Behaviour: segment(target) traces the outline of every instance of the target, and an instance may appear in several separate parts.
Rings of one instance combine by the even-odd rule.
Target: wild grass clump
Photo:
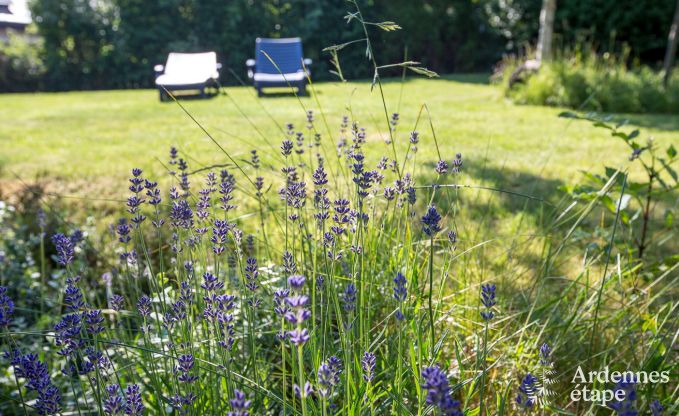
[[[504,65],[505,94],[519,104],[544,105],[566,107],[582,110],[615,113],[662,113],[675,114],[679,113],[679,79],[675,73],[670,79],[666,89],[663,85],[663,74],[644,65],[628,66],[624,58],[618,59],[609,54],[599,55],[593,52],[564,52],[553,60],[542,64],[537,72],[526,75],[522,81],[515,83],[511,86],[506,82],[517,67],[520,62],[508,59]]]

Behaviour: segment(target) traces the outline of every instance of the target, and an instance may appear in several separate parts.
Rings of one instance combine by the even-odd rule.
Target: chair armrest
[[[216,65],[216,68],[218,71],[222,69],[222,64],[218,62]]]
[[[163,65],[157,64],[159,65],[155,65],[153,69],[154,69],[155,75],[158,76],[162,75],[164,72],[164,65]]]
[[[313,62],[312,59],[308,58],[304,58],[303,61],[303,62],[305,66],[309,66],[312,65]]]

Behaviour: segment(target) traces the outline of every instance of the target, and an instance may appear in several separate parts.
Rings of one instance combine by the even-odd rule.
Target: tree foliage
[[[362,29],[356,23],[343,20],[350,4],[337,0],[134,0],[33,0],[30,5],[40,36],[45,40],[40,56],[46,69],[42,85],[51,90],[142,87],[152,86],[153,78],[152,65],[164,62],[168,52],[215,50],[224,66],[221,82],[234,85],[245,76],[244,60],[254,55],[254,39],[259,36],[268,37],[301,36],[304,41],[305,56],[314,59],[314,79],[331,79],[329,55],[321,50],[328,46],[363,38]],[[440,73],[488,70],[506,53],[520,52],[536,41],[540,0],[365,0],[361,2],[367,20],[395,22],[404,29],[391,34],[373,27],[374,47],[379,49],[384,64],[402,61],[407,46],[409,57]],[[617,49],[624,43],[630,46],[633,56],[653,63],[662,58],[666,33],[670,24],[673,4],[669,1],[639,0],[597,0],[589,2],[562,0],[558,5],[555,26],[557,46],[565,46],[584,39],[603,49]],[[364,64],[365,50],[355,44],[342,51],[340,58],[345,77],[372,77],[369,67]]]

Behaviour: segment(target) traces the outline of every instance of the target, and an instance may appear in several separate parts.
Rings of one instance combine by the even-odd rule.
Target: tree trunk
[[[673,21],[668,36],[668,42],[664,62],[664,77],[663,81],[665,88],[667,88],[677,50],[677,44],[679,40],[679,0],[677,0]]]
[[[540,16],[540,26],[536,57],[538,62],[547,61],[551,59],[552,51],[552,43],[554,24],[554,19],[556,8],[556,0],[543,0]]]

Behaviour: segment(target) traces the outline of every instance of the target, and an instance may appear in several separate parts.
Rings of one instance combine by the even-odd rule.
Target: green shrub
[[[600,56],[589,54],[569,53],[559,57],[548,63],[544,63],[538,72],[529,75],[510,88],[508,81],[504,83],[506,94],[518,103],[525,104],[559,106],[587,110],[620,113],[679,113],[679,80],[676,75],[672,77],[666,90],[662,83],[662,74],[644,66],[629,68],[624,64],[624,59],[613,58],[608,55]],[[517,66],[517,61],[509,61],[504,72],[506,80]]]
[[[16,33],[9,31],[7,42],[0,42],[0,91],[14,92],[27,91],[32,91],[38,89],[45,70],[43,63],[39,56],[42,46],[42,42],[30,31],[25,35]]]

